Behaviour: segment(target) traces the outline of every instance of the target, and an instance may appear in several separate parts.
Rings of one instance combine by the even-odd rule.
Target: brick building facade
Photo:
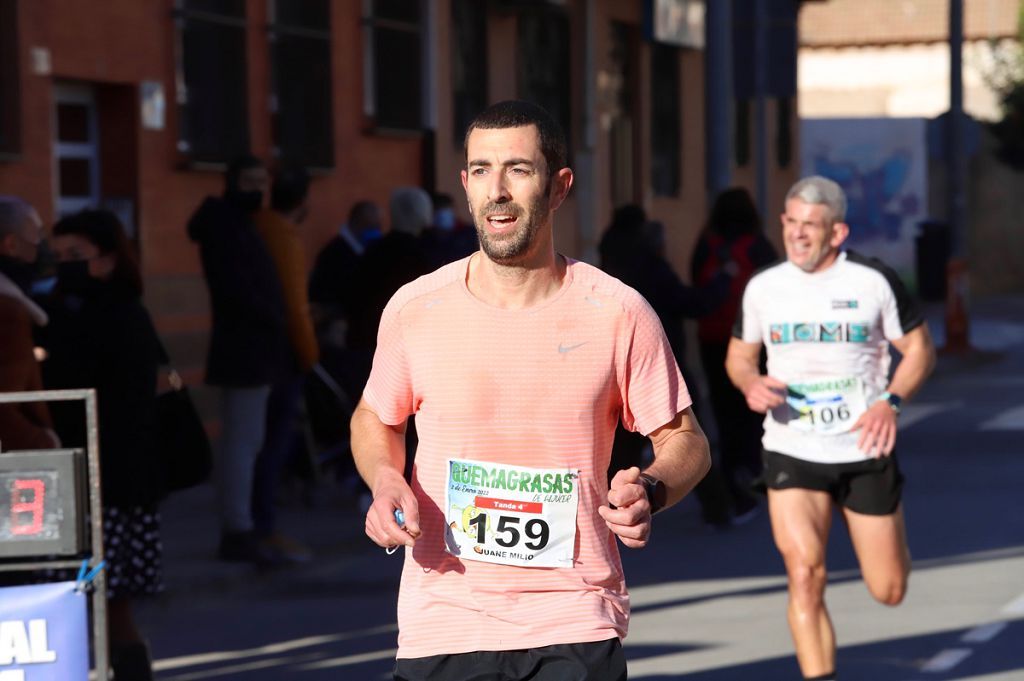
[[[634,200],[666,224],[670,257],[683,274],[707,208],[704,174],[704,57],[699,45],[688,47],[654,42],[644,20],[654,0],[278,0],[0,0],[0,193],[21,195],[38,207],[46,222],[85,205],[106,205],[125,217],[137,242],[151,310],[175,360],[191,383],[199,381],[208,327],[207,299],[195,247],[185,236],[185,222],[204,195],[221,192],[223,162],[245,149],[272,162],[279,157],[300,160],[312,168],[311,217],[304,227],[309,260],[334,233],[355,200],[372,199],[385,206],[392,187],[415,184],[461,197],[462,128],[473,114],[488,103],[510,97],[534,98],[566,124],[577,182],[569,201],[557,214],[557,248],[569,255],[593,261],[600,235],[615,205]],[[784,188],[795,178],[796,112],[790,97],[768,101],[769,214],[777,214]],[[749,187],[755,182],[748,147],[737,151],[733,177]],[[736,138],[748,146],[752,120],[742,116]],[[700,0],[669,2],[685,9]]]

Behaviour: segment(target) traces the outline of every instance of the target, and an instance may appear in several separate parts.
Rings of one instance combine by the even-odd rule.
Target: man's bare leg
[[[769,507],[774,539],[786,565],[789,591],[788,620],[801,672],[807,678],[820,677],[835,672],[835,639],[834,630],[823,598],[827,579],[825,553],[831,522],[831,498],[827,493],[803,489],[770,490],[768,491]]]
[[[882,516],[861,514],[844,508],[843,512],[848,526],[854,549],[861,567],[862,574],[869,591],[876,600],[886,605],[896,606],[903,600],[911,567],[910,553],[907,544],[903,512],[901,504],[894,513]]]

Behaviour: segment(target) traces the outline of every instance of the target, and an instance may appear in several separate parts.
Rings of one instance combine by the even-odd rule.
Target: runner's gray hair
[[[24,228],[26,222],[32,214],[32,206],[18,197],[9,195],[0,195],[0,237],[18,233]]]
[[[417,236],[425,229],[430,226],[432,218],[432,202],[428,193],[423,189],[412,186],[404,186],[394,189],[391,194],[389,205],[391,216],[391,230]]]
[[[846,217],[847,203],[845,194],[840,186],[835,182],[822,176],[815,175],[801,179],[791,187],[786,196],[786,201],[795,198],[810,204],[819,204],[827,206],[831,223],[844,222]]]

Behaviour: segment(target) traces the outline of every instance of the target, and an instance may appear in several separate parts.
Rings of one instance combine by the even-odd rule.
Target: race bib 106
[[[542,469],[468,460],[449,459],[445,503],[447,552],[464,559],[526,567],[572,567],[575,542],[579,472],[566,469]]]
[[[788,385],[786,402],[789,407],[789,417],[785,425],[796,430],[826,435],[847,432],[867,408],[861,381],[858,377],[844,377],[800,383],[792,383]]]

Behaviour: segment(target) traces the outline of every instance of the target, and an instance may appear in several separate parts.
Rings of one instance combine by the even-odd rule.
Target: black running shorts
[[[600,642],[554,645],[531,649],[503,651],[486,651],[415,658],[397,658],[394,673],[394,681],[508,681],[528,679],[532,681],[623,681],[627,679],[626,662],[619,638],[615,638]]]
[[[858,462],[827,464],[807,461],[783,454],[765,450],[763,454],[764,469],[763,478],[768,488],[776,490],[799,488],[827,492],[837,504],[857,513],[872,515],[887,515],[895,512],[900,502],[904,479],[894,453],[890,456]]]

